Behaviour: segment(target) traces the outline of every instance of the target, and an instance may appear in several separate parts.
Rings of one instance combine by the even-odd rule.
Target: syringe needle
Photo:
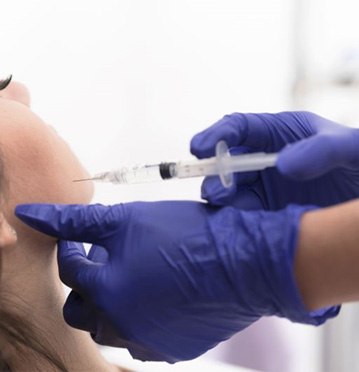
[[[95,181],[104,181],[106,180],[106,176],[111,172],[102,172],[104,173],[99,173],[92,176],[92,177],[80,179],[76,179],[71,182]]]
[[[92,177],[94,178],[79,179],[74,180],[71,182],[78,182],[89,181],[98,180],[101,178],[97,177]]]

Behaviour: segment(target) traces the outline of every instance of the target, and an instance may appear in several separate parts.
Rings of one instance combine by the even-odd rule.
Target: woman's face
[[[16,230],[26,228],[13,216],[13,210],[16,205],[22,203],[40,202],[63,203],[89,203],[93,193],[93,182],[73,183],[74,179],[89,177],[87,173],[69,147],[53,128],[46,124],[28,108],[30,99],[27,89],[21,84],[12,82],[6,89],[0,92],[0,158],[3,164],[6,183],[5,190],[0,190],[4,200],[2,210],[9,223],[14,226]]]

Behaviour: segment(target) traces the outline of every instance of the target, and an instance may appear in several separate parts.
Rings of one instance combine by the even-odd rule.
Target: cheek
[[[71,204],[86,204],[90,202],[93,195],[94,187],[93,182],[74,183],[73,180],[80,178],[88,178],[89,174],[75,156],[67,144],[56,136],[51,149],[47,148],[47,158],[42,158],[42,162],[41,170],[38,170],[39,178],[43,184],[38,186],[38,190],[42,193],[47,190],[46,198],[50,200],[55,200],[52,202]]]
[[[29,203],[50,203],[73,204],[88,204],[91,200],[93,193],[93,184],[90,182],[81,184],[72,182],[73,177],[71,177],[71,181],[68,177],[62,177],[59,173],[51,175],[44,169],[44,173],[34,178],[34,174],[31,172],[25,172],[15,181],[11,183],[11,187],[8,193],[9,198],[8,199],[12,201],[12,204]]]
[[[90,202],[93,192],[93,186],[92,182],[72,183],[74,179],[88,177],[87,173],[66,143],[48,126],[25,106],[10,100],[0,100],[0,158],[4,165],[5,187],[0,187],[0,193],[3,200],[4,213],[10,222],[18,223],[13,211],[16,205],[22,203],[53,203],[76,204],[86,204]]]
[[[46,152],[46,155],[29,165],[15,168],[11,172],[12,174],[9,183],[9,190],[13,199],[17,202],[65,203],[67,204],[80,203],[89,203],[92,197],[93,191],[93,182],[79,183],[74,183],[73,180],[79,177],[87,177],[88,173],[84,169],[75,157],[68,151],[59,152],[57,156],[52,153]]]
[[[93,193],[94,187],[92,182],[74,183],[72,181],[77,178],[88,177],[88,174],[74,155],[68,146],[58,137],[54,134],[47,137],[45,143],[42,139],[39,143],[20,147],[15,147],[16,151],[10,151],[6,154],[5,165],[5,176],[7,180],[7,190],[4,195],[6,200],[7,209],[13,216],[13,210],[17,204],[26,203],[50,203],[73,204],[88,204],[91,200]]]

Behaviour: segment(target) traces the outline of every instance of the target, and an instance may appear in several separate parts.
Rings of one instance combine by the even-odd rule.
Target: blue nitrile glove
[[[65,304],[64,315],[67,322],[74,327],[90,331],[96,342],[112,346],[127,347],[134,357],[143,360],[164,360],[172,362],[194,358],[248,326],[262,316],[277,315],[298,322],[317,325],[338,313],[337,307],[310,313],[304,309],[294,278],[293,263],[301,215],[311,207],[291,206],[280,212],[243,212],[231,207],[219,209],[199,202],[170,201],[148,203],[140,202],[110,206],[96,205],[21,205],[16,208],[16,215],[23,221],[34,228],[47,234],[67,240],[59,242],[58,259],[61,280],[74,290]],[[68,240],[93,243],[90,254],[86,257],[82,245]]]
[[[246,209],[264,209],[275,210],[280,209],[291,203],[324,206],[332,205],[359,197],[359,130],[340,125],[309,112],[283,112],[276,114],[244,114],[236,113],[225,117],[209,128],[194,136],[191,142],[191,152],[199,158],[213,157],[216,143],[220,140],[225,140],[233,153],[264,151],[269,152],[280,152],[277,162],[277,169],[272,168],[259,172],[236,173],[234,186],[227,189],[222,186],[218,177],[207,177],[202,185],[202,197],[215,205],[230,205]]]

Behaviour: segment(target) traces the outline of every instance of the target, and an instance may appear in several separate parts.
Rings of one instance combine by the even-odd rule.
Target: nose
[[[27,88],[24,84],[15,81],[11,81],[9,85],[4,89],[0,91],[0,97],[3,98],[11,100],[17,101],[25,105],[30,107],[30,94]]]

